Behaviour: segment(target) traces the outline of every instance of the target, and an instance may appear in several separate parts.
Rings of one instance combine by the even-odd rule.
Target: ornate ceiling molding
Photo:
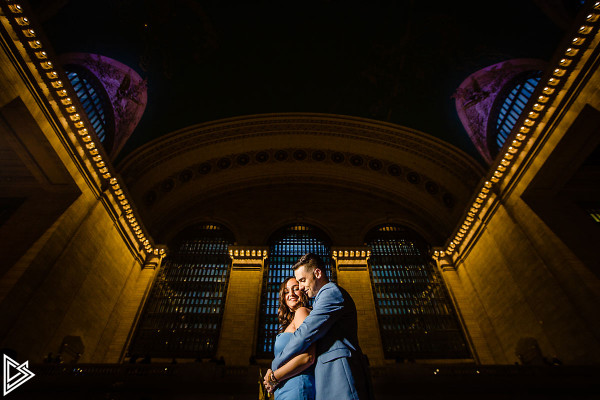
[[[295,136],[302,135],[357,140],[365,142],[365,150],[371,145],[385,146],[396,152],[403,153],[425,160],[447,171],[458,179],[474,186],[485,172],[477,162],[465,153],[449,144],[423,132],[392,124],[361,118],[336,115],[305,113],[287,113],[285,114],[262,114],[225,119],[192,126],[166,135],[143,146],[128,156],[118,167],[127,181],[132,182],[169,160],[180,157],[196,149],[220,143],[232,142],[255,137],[289,135]]]
[[[273,168],[277,168],[277,164],[284,163],[310,163],[314,165],[342,166],[356,170],[366,171],[382,176],[395,178],[399,184],[410,184],[415,188],[428,193],[433,199],[446,207],[448,214],[452,211],[456,204],[456,198],[449,189],[429,176],[420,173],[404,165],[400,165],[388,160],[383,160],[365,155],[346,152],[314,149],[284,148],[282,149],[272,149],[232,154],[207,160],[203,160],[178,171],[162,181],[158,182],[144,193],[142,201],[143,206],[151,209],[156,202],[162,200],[170,194],[189,185],[193,185],[196,180],[204,178],[209,175],[235,169],[245,169],[257,166],[269,165]],[[239,171],[242,175],[246,171]]]

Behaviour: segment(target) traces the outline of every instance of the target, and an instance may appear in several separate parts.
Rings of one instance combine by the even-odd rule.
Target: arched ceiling
[[[159,0],[112,0],[108,1],[30,0],[31,4],[56,53],[87,52],[111,57],[133,68],[148,81],[148,105],[140,123],[120,155],[125,156],[145,143],[173,131],[204,122],[245,115],[284,112],[315,112],[363,117],[397,124],[431,134],[480,159],[456,115],[452,94],[465,78],[481,68],[513,58],[537,58],[548,62],[563,35],[558,23],[545,15],[549,9],[554,15],[569,16],[559,8],[577,1],[538,2],[530,0],[515,0],[492,3],[479,1],[349,1],[324,0],[303,2]]]
[[[260,115],[232,118],[197,125],[172,133],[143,146],[124,160],[121,173],[140,213],[153,236],[163,242],[194,221],[213,220],[230,227],[238,239],[248,244],[269,236],[271,228],[276,229],[285,223],[319,221],[323,230],[334,233],[330,238],[337,244],[360,244],[365,231],[375,222],[396,222],[413,228],[431,243],[439,244],[451,233],[471,195],[472,191],[483,175],[484,169],[465,153],[428,134],[395,125],[360,118],[321,114],[290,113]]]

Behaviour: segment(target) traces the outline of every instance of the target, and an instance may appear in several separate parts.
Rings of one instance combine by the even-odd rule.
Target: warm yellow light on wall
[[[582,25],[578,30],[579,34],[581,34],[586,35],[590,33],[592,29],[592,27],[588,25]]]
[[[28,26],[29,24],[29,20],[25,17],[19,17],[15,18],[15,22],[16,21],[18,25],[23,26]]]
[[[22,13],[22,9],[21,5],[17,4],[9,4],[8,6],[11,12],[19,14]]]
[[[533,109],[537,111],[542,111],[545,107],[544,105],[537,103],[536,102],[533,106]]]
[[[572,60],[567,58],[564,58],[560,60],[559,65],[563,66],[564,67],[569,66],[571,64]]]
[[[569,48],[566,49],[565,54],[566,55],[572,57],[576,55],[579,51],[579,49],[569,47]]]

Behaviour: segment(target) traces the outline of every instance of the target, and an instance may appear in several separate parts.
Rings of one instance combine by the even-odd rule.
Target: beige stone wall
[[[384,364],[384,357],[381,339],[369,273],[366,265],[362,268],[342,269],[337,272],[337,283],[342,287],[347,290],[356,304],[358,324],[358,335],[359,343],[364,354],[368,356],[370,365],[376,366]]]
[[[597,311],[579,307],[576,291],[584,292],[588,301],[597,297],[583,282],[574,289],[567,280],[579,279],[572,265],[565,263],[559,266],[547,261],[549,254],[542,256],[540,252],[569,252],[567,248],[550,248],[547,243],[539,242],[519,225],[509,213],[506,206],[500,206],[481,234],[468,256],[457,265],[458,275],[466,296],[475,314],[474,318],[487,342],[474,341],[477,351],[483,354],[489,349],[496,364],[511,364],[518,361],[515,351],[519,338],[532,337],[537,340],[543,355],[548,358],[556,356],[565,363],[591,363],[600,356],[600,344],[598,340],[598,326],[592,322]],[[542,223],[537,223],[538,233],[547,230]],[[553,271],[562,268],[565,281]],[[529,225],[534,218],[530,214]]]
[[[258,327],[258,311],[260,307],[260,300],[263,271],[261,265],[246,265],[238,266],[234,263],[230,275],[224,312],[217,351],[217,358],[223,357],[227,365],[245,366],[249,364],[249,360],[254,352]]]
[[[135,264],[129,271],[129,276],[122,287],[117,301],[114,306],[92,358],[98,362],[109,363],[117,363],[123,361],[128,347],[132,338],[144,304],[150,291],[151,286],[156,276],[158,269],[147,268],[141,269]]]
[[[600,146],[600,103],[597,36],[592,45],[582,56],[591,62],[563,79],[566,85],[558,90],[558,98],[565,101],[547,105],[548,113],[522,144],[523,148],[498,185],[493,187],[465,238],[452,255],[449,270],[443,274],[457,303],[472,344],[482,363],[511,364],[518,361],[515,351],[520,338],[532,337],[538,342],[542,355],[547,358],[556,357],[566,364],[595,364],[600,356],[600,270],[595,251],[599,232],[577,202],[598,200],[597,175],[589,174],[590,169],[581,165],[595,147]]]
[[[81,198],[65,213],[51,238],[29,265],[20,265],[25,271],[0,304],[0,313],[3,323],[1,346],[15,349],[22,358],[40,362],[48,352],[57,353],[63,338],[68,335],[81,336],[85,347],[81,362],[119,361],[114,351],[120,352],[128,335],[117,331],[124,326],[128,332],[133,324],[135,315],[141,303],[147,284],[151,282],[153,270],[143,271],[141,263],[134,258],[104,207],[99,201],[87,205]],[[78,219],[88,208],[87,214]]]
[[[467,294],[467,291],[457,272],[453,267],[449,267],[446,263],[442,263],[440,270],[443,279],[459,316],[459,319],[463,330],[466,334],[468,345],[475,361],[482,364],[494,364],[494,358],[490,350],[489,344],[492,340],[484,334],[481,324],[481,317],[476,314],[470,298]]]
[[[6,197],[26,197],[26,207],[18,209],[2,227],[3,241],[32,242],[29,247],[12,252],[11,248],[2,248],[6,262],[0,266],[0,347],[15,349],[19,361],[41,362],[49,352],[57,354],[63,339],[66,335],[80,336],[86,349],[79,362],[117,362],[123,350],[148,287],[154,276],[154,270],[143,270],[143,254],[134,244],[132,233],[124,230],[123,216],[117,215],[114,200],[101,189],[99,179],[78,159],[77,152],[69,138],[73,135],[46,101],[45,95],[35,82],[26,82],[28,75],[18,72],[14,57],[3,49],[0,53],[0,127],[2,154],[0,161],[4,176],[9,171],[15,172],[13,178],[0,180],[0,192]],[[46,207],[49,202],[60,203],[60,207]],[[41,225],[38,213],[48,220]],[[6,228],[12,226],[17,227],[10,232]]]

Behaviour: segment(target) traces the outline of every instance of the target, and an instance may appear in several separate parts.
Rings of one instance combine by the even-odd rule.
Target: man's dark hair
[[[313,253],[307,253],[299,258],[297,262],[293,265],[293,269],[295,270],[304,265],[307,271],[312,272],[316,268],[320,269],[325,276],[327,276],[326,266],[323,260],[317,255]]]

